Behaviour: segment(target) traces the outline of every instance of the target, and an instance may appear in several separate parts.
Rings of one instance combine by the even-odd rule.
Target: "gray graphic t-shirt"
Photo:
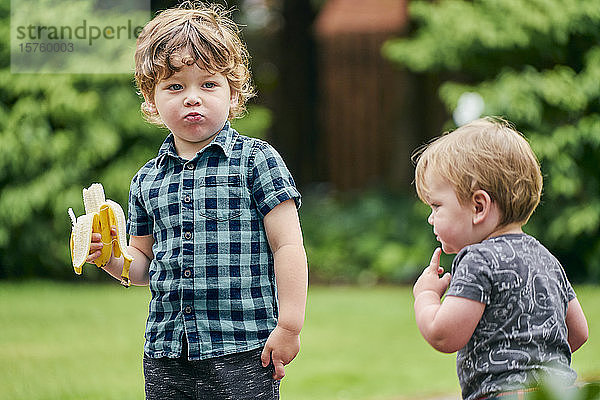
[[[457,353],[457,368],[463,399],[470,400],[497,392],[512,390],[533,385],[544,380],[546,375],[564,381],[564,385],[570,385],[576,380],[576,373],[570,368],[571,354],[567,339],[567,329],[565,321],[568,303],[576,296],[562,267],[556,258],[534,238],[525,234],[507,234],[465,247],[458,253],[453,262],[451,284],[446,294],[470,299],[486,304],[482,318],[468,344]]]

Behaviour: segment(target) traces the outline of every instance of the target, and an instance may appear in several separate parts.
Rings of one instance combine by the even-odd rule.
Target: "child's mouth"
[[[194,112],[193,112],[185,115],[184,119],[189,122],[196,122],[201,121],[204,117],[202,114]]]

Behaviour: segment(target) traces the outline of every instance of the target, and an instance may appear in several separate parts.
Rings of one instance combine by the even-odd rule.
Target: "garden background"
[[[305,197],[300,213],[310,268],[311,285],[302,352],[285,377],[281,393],[288,399],[398,399],[448,395],[456,397],[458,391],[452,357],[434,352],[420,339],[412,318],[410,286],[437,245],[426,219],[429,209],[418,202],[410,182],[410,154],[417,145],[456,126],[452,117],[463,93],[478,93],[484,104],[482,115],[503,115],[527,136],[542,165],[544,188],[542,202],[526,228],[557,255],[578,292],[590,323],[590,340],[574,357],[574,364],[584,381],[600,380],[600,343],[595,337],[600,270],[600,6],[587,0],[429,1],[393,2],[405,5],[403,22],[378,45],[378,52],[353,59],[375,58],[385,65],[389,89],[402,96],[387,113],[383,132],[365,130],[363,152],[383,137],[385,151],[372,155],[381,165],[376,174],[350,184],[335,173],[336,168],[358,174],[357,154],[338,155],[346,134],[354,129],[348,115],[360,116],[361,109],[343,115],[345,124],[333,132],[330,92],[332,75],[325,61],[322,17],[336,8],[384,8],[387,1],[314,0],[228,1],[249,45],[258,97],[250,103],[248,116],[233,123],[242,133],[267,139],[283,154]],[[0,0],[0,377],[0,399],[141,398],[140,354],[148,297],[147,288],[120,289],[111,279],[87,265],[81,278],[73,276],[67,244],[71,226],[66,210],[73,206],[76,216],[84,213],[80,190],[94,182],[103,182],[108,197],[126,206],[129,181],[138,168],[155,154],[166,133],[142,120],[131,74],[23,74],[11,70],[11,1]],[[381,78],[379,74],[340,75],[337,79],[368,84]],[[362,86],[346,88],[347,97],[376,96]],[[175,3],[167,1],[151,2],[152,12]],[[452,257],[444,256],[443,265],[450,266]],[[347,142],[359,142],[354,135]]]

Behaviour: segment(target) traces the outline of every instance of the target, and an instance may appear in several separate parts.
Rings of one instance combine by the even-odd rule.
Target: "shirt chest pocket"
[[[241,176],[236,173],[231,175],[215,175],[202,177],[198,185],[197,200],[197,208],[200,215],[206,218],[218,221],[224,221],[238,217],[242,214],[243,192],[243,188]]]

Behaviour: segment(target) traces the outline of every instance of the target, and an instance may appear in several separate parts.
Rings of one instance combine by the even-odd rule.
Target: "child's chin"
[[[459,252],[450,246],[446,244],[442,243],[442,249],[445,254],[457,254],[455,253]]]

